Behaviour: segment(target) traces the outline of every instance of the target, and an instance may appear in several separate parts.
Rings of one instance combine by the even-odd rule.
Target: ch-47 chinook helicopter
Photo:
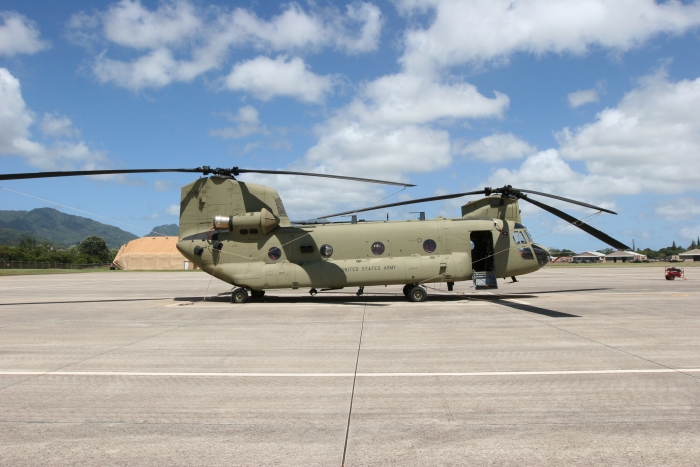
[[[85,175],[174,172],[200,173],[205,176],[183,187],[181,193],[178,250],[188,259],[206,272],[234,286],[231,299],[234,303],[245,303],[250,297],[261,298],[268,289],[309,289],[314,296],[319,288],[324,290],[357,287],[360,296],[365,286],[404,284],[403,292],[410,301],[419,302],[426,299],[425,283],[446,282],[449,291],[456,281],[474,280],[476,288],[497,288],[496,278],[513,277],[537,271],[550,260],[547,250],[534,242],[520,218],[519,200],[529,202],[561,218],[611,246],[620,249],[630,248],[606,234],[553,207],[530,198],[528,194],[543,196],[614,214],[609,210],[559,196],[507,186],[386,204],[322,216],[315,222],[291,223],[277,190],[269,187],[237,181],[235,177],[243,173],[286,174],[323,177],[404,186],[414,185],[376,180],[312,173],[242,169],[215,169],[206,166],[194,169],[155,169],[48,172],[0,175],[0,180],[10,180]],[[484,195],[480,199],[463,204],[461,217],[392,221],[367,222],[356,218],[357,213],[398,206],[462,197],[470,195]],[[329,222],[324,219],[352,215],[352,221]]]

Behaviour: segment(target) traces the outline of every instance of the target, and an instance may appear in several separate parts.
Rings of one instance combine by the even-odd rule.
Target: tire
[[[666,280],[674,280],[676,276],[670,275],[670,274],[665,276]]]
[[[427,293],[425,289],[419,286],[415,286],[410,289],[408,296],[409,301],[414,302],[424,302],[427,298]]]
[[[406,284],[403,288],[403,293],[407,298],[409,294],[411,289],[416,285],[413,284]]]
[[[232,292],[232,296],[231,299],[232,303],[243,303],[247,302],[248,298],[248,292],[243,288],[237,288]]]
[[[265,291],[263,290],[251,290],[251,294],[250,292],[252,298],[261,298],[265,295]]]

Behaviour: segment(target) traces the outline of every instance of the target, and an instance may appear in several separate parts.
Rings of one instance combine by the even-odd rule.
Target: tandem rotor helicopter
[[[243,303],[251,298],[260,298],[270,289],[309,289],[312,296],[318,291],[356,287],[360,296],[365,286],[404,284],[403,292],[411,302],[426,301],[426,290],[422,284],[444,282],[451,291],[455,282],[473,280],[477,288],[497,288],[496,278],[514,277],[536,271],[549,262],[549,252],[534,241],[520,219],[519,200],[529,202],[572,224],[614,248],[625,249],[629,247],[598,230],[553,207],[531,198],[527,194],[543,196],[613,214],[610,210],[555,195],[507,186],[392,203],[322,216],[315,222],[291,223],[277,190],[270,187],[237,181],[236,176],[245,173],[279,174],[321,177],[402,186],[414,185],[378,180],[314,173],[233,168],[224,169],[205,166],[192,169],[154,169],[45,172],[0,175],[0,180],[12,180],[87,175],[175,172],[200,173],[205,176],[183,187],[181,191],[178,249],[186,258],[209,274],[233,285],[232,302]],[[463,197],[469,195],[484,196],[461,207],[461,217],[426,219],[391,221],[357,221],[358,213],[384,208]],[[351,221],[331,222],[321,220],[341,216],[352,216]]]

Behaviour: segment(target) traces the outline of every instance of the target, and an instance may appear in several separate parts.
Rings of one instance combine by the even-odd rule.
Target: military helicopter
[[[531,198],[528,194],[543,196],[613,214],[610,210],[551,194],[507,186],[392,203],[321,216],[317,220],[297,223],[291,222],[277,191],[270,187],[237,181],[236,177],[244,173],[300,175],[403,186],[415,185],[378,180],[314,173],[233,168],[227,169],[204,167],[189,169],[153,169],[44,172],[0,175],[0,180],[10,180],[88,175],[176,172],[199,173],[205,176],[181,188],[178,250],[188,259],[209,274],[233,285],[231,302],[244,303],[251,298],[260,298],[270,289],[307,289],[314,296],[318,291],[357,287],[357,296],[362,295],[365,286],[404,284],[403,292],[411,302],[426,301],[427,292],[423,284],[445,282],[450,292],[455,282],[473,280],[477,289],[497,288],[497,278],[514,277],[536,271],[549,263],[549,252],[535,242],[521,221],[519,200],[529,202],[572,224],[614,248],[630,249],[623,243],[553,207]],[[379,209],[462,197],[470,195],[484,196],[462,206],[462,217],[426,219],[422,213],[419,220],[383,221],[357,220],[358,213]],[[331,222],[326,219],[351,215],[350,221]]]

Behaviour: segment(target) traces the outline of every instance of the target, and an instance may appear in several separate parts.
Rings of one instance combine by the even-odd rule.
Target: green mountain
[[[63,213],[52,208],[40,208],[29,211],[0,211],[0,244],[16,245],[22,236],[31,236],[39,241],[49,241],[58,247],[68,247],[72,245],[76,245],[86,237],[92,235],[103,237],[110,248],[115,248],[139,237],[135,235],[113,226],[107,225],[87,218]]]
[[[153,228],[151,232],[147,236],[178,236],[179,228],[177,224],[164,224],[166,225],[161,225]]]

